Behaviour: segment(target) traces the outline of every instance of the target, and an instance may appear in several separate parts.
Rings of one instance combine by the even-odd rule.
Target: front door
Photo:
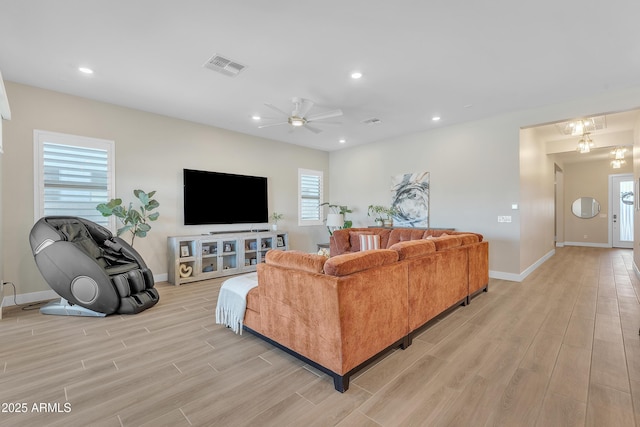
[[[619,248],[633,248],[634,224],[634,220],[633,222],[635,201],[633,174],[626,174],[622,175],[611,175],[611,195],[612,246]]]

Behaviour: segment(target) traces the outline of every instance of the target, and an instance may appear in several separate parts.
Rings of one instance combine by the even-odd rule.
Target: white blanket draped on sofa
[[[255,272],[227,279],[222,285],[219,292],[216,310],[216,323],[225,325],[233,330],[237,334],[242,334],[243,321],[246,308],[246,298],[249,291],[258,285],[257,274]]]

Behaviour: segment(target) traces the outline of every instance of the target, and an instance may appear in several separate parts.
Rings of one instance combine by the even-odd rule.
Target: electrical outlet
[[[498,216],[498,222],[501,223],[510,223],[511,221],[511,216]]]

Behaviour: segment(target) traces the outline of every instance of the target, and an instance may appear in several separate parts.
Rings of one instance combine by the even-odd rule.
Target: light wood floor
[[[333,380],[249,334],[237,335],[215,324],[214,315],[220,280],[173,287],[164,282],[157,285],[162,298],[157,306],[138,315],[97,318],[47,316],[13,307],[6,309],[0,327],[0,426],[125,426],[333,426],[496,426],[632,426],[640,423],[640,307],[638,300],[640,285],[633,272],[631,250],[565,247],[521,283],[491,280],[488,293],[481,293],[468,307],[458,307],[423,329],[407,350],[395,349],[351,379],[350,389],[342,395],[333,389]],[[25,402],[24,413],[7,413]]]

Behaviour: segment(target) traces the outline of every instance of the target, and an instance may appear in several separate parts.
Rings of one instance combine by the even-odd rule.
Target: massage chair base
[[[62,298],[51,302],[40,308],[40,313],[48,315],[82,316],[89,317],[105,317],[107,314],[97,312],[78,305],[70,304],[66,299]]]

